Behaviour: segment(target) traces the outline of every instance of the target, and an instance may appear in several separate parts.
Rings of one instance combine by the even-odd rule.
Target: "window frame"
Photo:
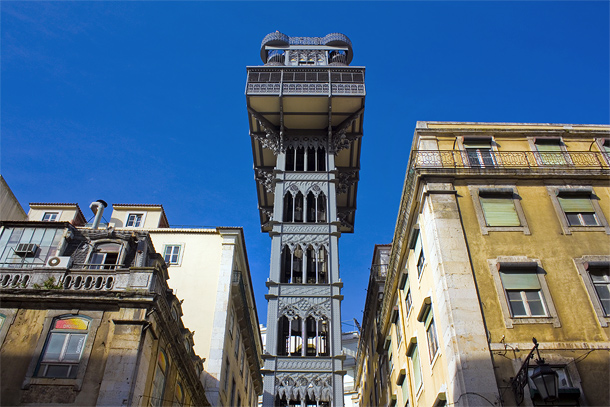
[[[504,320],[506,328],[513,328],[514,325],[525,324],[551,324],[555,327],[562,327],[548,287],[545,276],[546,274],[539,259],[531,259],[525,256],[501,256],[495,259],[489,259],[488,262],[490,271],[493,278]],[[509,303],[507,292],[501,280],[500,271],[503,264],[513,269],[522,267],[526,269],[534,270],[540,285],[541,298],[547,312],[547,316],[513,316]],[[533,267],[535,262],[535,268]]]
[[[168,266],[171,266],[180,267],[182,262],[185,245],[186,244],[182,242],[180,243],[170,243],[164,244],[163,249],[163,253],[164,261],[167,254],[166,253],[167,248],[172,247],[177,247],[179,248],[176,262],[169,262],[165,261]],[[170,256],[170,260],[173,255],[173,253]]]
[[[125,223],[125,227],[128,228],[144,228],[145,221],[146,217],[146,212],[129,212],[126,214]],[[132,215],[135,216],[140,216],[140,224],[136,226],[134,225],[129,225],[129,220]]]
[[[610,234],[610,227],[604,215],[599,202],[600,199],[591,186],[576,187],[562,186],[547,186],[547,191],[558,218],[564,234],[569,235],[576,231],[578,232],[585,231],[589,232],[600,231],[605,231],[606,234]],[[578,196],[578,195],[589,196],[594,212],[599,224],[586,226],[582,225],[571,225],[565,212],[558,199],[562,194]]]
[[[530,145],[531,151],[534,152],[536,165],[540,167],[569,166],[573,166],[573,164],[565,143],[564,142],[562,137],[558,136],[540,136],[538,137],[528,137],[528,141]],[[562,157],[563,163],[556,162],[555,164],[550,162],[546,163],[543,161],[545,160],[544,155],[545,151],[541,151],[537,148],[539,144],[554,144],[553,141],[556,141],[563,158]]]
[[[103,316],[103,311],[88,311],[82,314],[76,310],[48,310],[42,327],[39,333],[38,341],[28,368],[21,388],[25,390],[30,388],[31,385],[39,385],[68,386],[72,385],[75,391],[80,391],[82,386],[96,336],[99,327]],[[55,320],[61,317],[83,317],[90,318],[88,333],[78,366],[76,378],[59,378],[39,377],[35,376],[38,367],[50,332],[52,331],[52,327]]]
[[[610,165],[610,151],[606,151],[605,145],[606,143],[610,144],[610,138],[605,137],[601,137],[596,139],[596,143],[599,150],[607,165]]]
[[[462,152],[462,163],[465,168],[494,168],[498,166],[497,156],[493,153],[497,152],[497,145],[493,136],[489,135],[465,135],[457,138],[459,152]],[[489,149],[480,147],[472,148],[468,148],[467,145],[472,142],[479,143],[484,143],[489,142]],[[468,150],[473,150],[477,151],[477,160],[480,165],[474,165],[471,162],[470,155]],[[486,164],[484,155],[480,152],[487,149],[490,153],[489,159],[492,164]]]
[[[411,380],[414,390],[416,400],[420,396],[423,391],[424,384],[423,371],[421,361],[421,355],[419,351],[419,344],[417,340],[417,333],[410,339],[406,354],[408,358],[409,362]],[[416,352],[417,356],[416,360],[418,368],[419,374],[419,384],[416,383],[416,379],[415,368],[416,364],[413,357]]]
[[[610,255],[588,255],[573,260],[575,264],[577,271],[581,278],[588,294],[593,308],[599,322],[602,327],[608,327],[610,323],[610,314],[606,315],[594,285],[587,268],[588,263],[606,263],[610,267]]]
[[[479,185],[468,187],[470,192],[476,215],[482,234],[487,235],[491,232],[501,231],[506,232],[519,231],[526,235],[531,234],[521,203],[521,198],[515,185]],[[488,226],[484,211],[480,200],[481,193],[493,195],[494,194],[502,195],[506,194],[508,200],[512,196],[514,207],[521,225],[519,226]]]
[[[43,217],[42,215],[41,221],[49,222],[54,221],[59,221],[62,213],[62,211],[57,210],[59,211],[47,211],[43,212]],[[48,215],[46,214],[52,215],[54,214],[55,215],[54,219],[46,219],[44,218]]]
[[[89,269],[94,270],[115,270],[125,267],[124,261],[128,251],[127,248],[127,242],[115,239],[98,239],[90,242],[89,250],[87,254],[85,266]],[[116,263],[114,264],[105,264],[91,263],[92,257],[99,252],[95,251],[101,246],[107,244],[115,244],[120,246],[118,251]],[[101,252],[104,253],[115,253],[113,252]],[[104,256],[104,261],[105,263],[106,256]]]
[[[1,348],[8,332],[14,321],[17,313],[17,309],[0,308],[0,314],[4,316],[4,321],[0,325],[0,348]]]
[[[434,320],[434,316],[431,297],[426,297],[424,300],[417,319],[424,324],[426,335],[426,340],[428,347],[429,355],[429,359],[430,365],[433,365],[437,358],[440,353],[440,346],[438,338],[438,334]],[[434,353],[432,348],[430,338],[432,337],[434,340]],[[429,334],[433,331],[433,335]]]

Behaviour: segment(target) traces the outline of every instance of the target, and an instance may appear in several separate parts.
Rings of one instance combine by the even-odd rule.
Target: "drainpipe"
[[[104,210],[108,205],[105,201],[100,199],[90,204],[90,208],[93,212],[95,215],[94,221],[92,226],[91,229],[94,230],[98,229]]]

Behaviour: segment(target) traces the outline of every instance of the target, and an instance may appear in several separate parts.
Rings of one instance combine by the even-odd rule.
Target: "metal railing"
[[[569,151],[555,152],[523,151],[496,151],[479,149],[481,150],[413,150],[411,168],[543,168],[571,168],[590,169],[609,168],[610,158],[609,154],[599,152],[579,151],[573,152]]]

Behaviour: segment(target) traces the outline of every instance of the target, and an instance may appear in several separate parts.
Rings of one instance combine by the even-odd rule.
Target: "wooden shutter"
[[[480,196],[480,201],[484,214],[487,226],[522,226],[515,207],[514,202],[511,196]]]
[[[501,270],[500,275],[504,289],[509,290],[536,290],[541,288],[537,273],[533,272],[502,272]]]
[[[590,197],[577,196],[573,197],[563,197],[559,196],[558,199],[561,206],[565,213],[595,213]]]

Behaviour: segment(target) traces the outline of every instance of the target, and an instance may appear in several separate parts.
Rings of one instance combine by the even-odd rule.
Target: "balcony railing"
[[[527,151],[495,151],[479,149],[475,150],[419,150],[413,152],[412,168],[515,168],[519,169],[530,168],[568,168],[591,169],[609,168],[610,157],[607,153],[593,152],[549,152]]]

